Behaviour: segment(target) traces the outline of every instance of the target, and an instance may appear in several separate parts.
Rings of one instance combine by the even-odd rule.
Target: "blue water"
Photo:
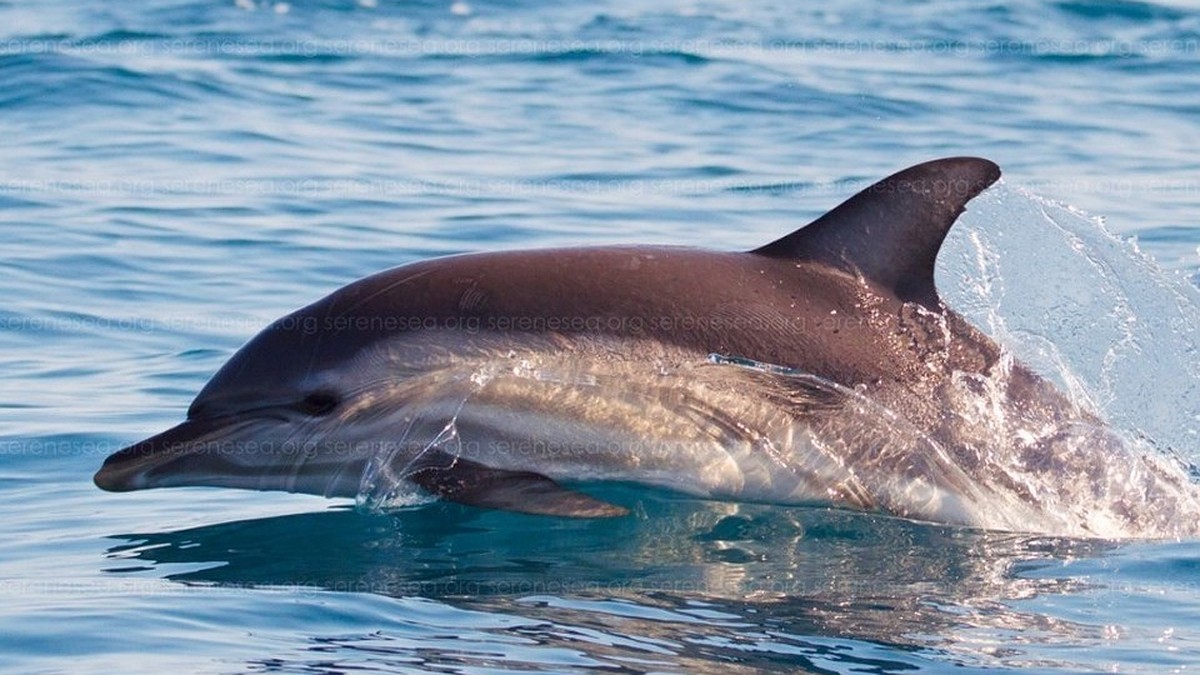
[[[598,522],[545,519],[436,503],[379,516],[311,497],[196,488],[106,495],[89,480],[106,454],[180,420],[193,395],[230,354],[267,322],[360,276],[419,258],[466,251],[608,242],[667,242],[730,249],[755,247],[803,224],[867,183],[915,162],[950,154],[982,154],[1005,167],[1006,182],[969,214],[940,283],[971,318],[1156,450],[1188,463],[1200,460],[1196,285],[1200,283],[1200,10],[1185,2],[828,2],[807,10],[778,2],[546,2],[162,0],[131,3],[0,3],[0,542],[0,672],[685,672],[991,670],[1170,672],[1200,665],[1200,542],[1095,541],[983,532],[832,511],[702,502],[613,487],[607,497],[635,507],[636,517]],[[1083,309],[1065,312],[1056,299],[1084,296]]]

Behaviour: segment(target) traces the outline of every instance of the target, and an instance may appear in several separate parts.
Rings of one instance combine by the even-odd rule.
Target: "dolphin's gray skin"
[[[614,516],[626,510],[561,486],[559,482],[628,481],[710,497],[793,504],[828,504],[941,522],[1074,534],[1162,534],[1192,510],[1195,492],[1180,471],[1124,453],[1117,437],[940,301],[932,276],[939,247],[966,203],[1000,177],[998,166],[981,158],[948,158],[914,166],[869,187],[809,225],[751,252],[715,252],[681,247],[621,246],[472,254],[419,262],[367,277],[273,323],[234,355],[197,396],[182,424],[113,454],[95,476],[96,485],[110,491],[193,485],[291,491],[389,502],[423,491],[473,505],[553,515]],[[1166,506],[1148,515],[1144,506],[1155,499]]]

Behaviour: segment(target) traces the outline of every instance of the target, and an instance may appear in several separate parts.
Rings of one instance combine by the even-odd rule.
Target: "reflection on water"
[[[513,637],[638,671],[654,666],[709,672],[734,660],[746,668],[792,667],[801,662],[816,670],[855,668],[871,672],[907,670],[932,658],[978,665],[1020,664],[1026,661],[1026,647],[1042,642],[1100,640],[1107,627],[1050,618],[1020,608],[1023,600],[1085,590],[1084,582],[1040,573],[1068,560],[1111,552],[1113,544],[972,531],[833,510],[740,505],[662,497],[619,486],[604,494],[637,506],[635,518],[588,520],[543,518],[436,503],[380,516],[345,509],[227,523],[162,533],[120,535],[109,551],[111,574],[159,574],[180,583],[259,588],[295,587],[439,603],[492,617],[510,617],[483,629],[494,640]],[[376,634],[332,638],[339,650],[411,655],[429,647]],[[997,647],[995,635],[1020,630],[1027,646]],[[482,654],[467,655],[460,650],[430,663],[479,663]],[[909,664],[896,658],[911,651],[921,656]]]

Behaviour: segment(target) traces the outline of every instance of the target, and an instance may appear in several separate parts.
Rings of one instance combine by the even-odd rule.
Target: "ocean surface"
[[[228,356],[270,321],[361,276],[418,259],[469,251],[624,242],[750,249],[799,227],[871,182],[908,165],[945,155],[983,155],[1002,165],[1006,179],[972,203],[940,259],[939,282],[949,303],[1146,448],[1185,467],[1200,460],[1200,7],[1191,2],[792,2],[441,0],[152,0],[138,3],[0,2],[0,672],[20,673],[741,672],[1191,672],[1200,667],[1200,542],[1072,538],[972,530],[841,511],[704,501],[617,486],[598,493],[634,508],[634,517],[600,521],[547,519],[436,502],[379,514],[317,497],[199,488],[108,495],[90,482],[105,455],[180,421],[193,396]]]

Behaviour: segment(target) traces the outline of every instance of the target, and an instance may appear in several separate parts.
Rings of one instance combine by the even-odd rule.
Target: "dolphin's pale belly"
[[[342,420],[335,434],[359,439],[350,443],[372,448],[358,497],[377,507],[404,503],[420,493],[405,481],[410,467],[423,452],[439,451],[493,468],[537,473],[562,482],[619,481],[664,488],[696,496],[784,504],[820,504],[886,513],[916,519],[1001,529],[1088,534],[1176,529],[1200,512],[1193,488],[1162,464],[1138,458],[1136,466],[1103,428],[1063,429],[1047,441],[1003,437],[994,420],[973,420],[994,435],[983,450],[948,448],[867,395],[808,374],[695,354],[661,353],[640,361],[618,356],[645,351],[627,345],[621,349],[575,352],[488,350],[465,357],[460,353],[434,369],[428,363],[366,397],[362,407],[370,416]],[[1128,484],[1078,490],[1061,476],[1074,470],[1106,470],[1117,476],[1130,473]],[[1155,492],[1164,514],[1127,514]],[[1036,466],[1038,448],[1076,467]],[[391,407],[381,400],[391,397],[404,403]]]
[[[697,496],[786,504],[826,504],[864,510],[878,510],[916,519],[975,524],[983,520],[988,497],[936,443],[860,394],[814,376],[714,360],[700,355],[671,355],[671,360],[636,360],[513,352],[488,358],[460,360],[403,381],[391,395],[405,402],[381,424],[356,419],[341,427],[343,433],[395,435],[373,458],[362,483],[373,504],[402,488],[407,465],[429,447],[494,468],[534,472],[565,482],[620,481],[660,487]],[[1031,512],[1026,504],[1015,504],[1011,518],[1028,525]]]

